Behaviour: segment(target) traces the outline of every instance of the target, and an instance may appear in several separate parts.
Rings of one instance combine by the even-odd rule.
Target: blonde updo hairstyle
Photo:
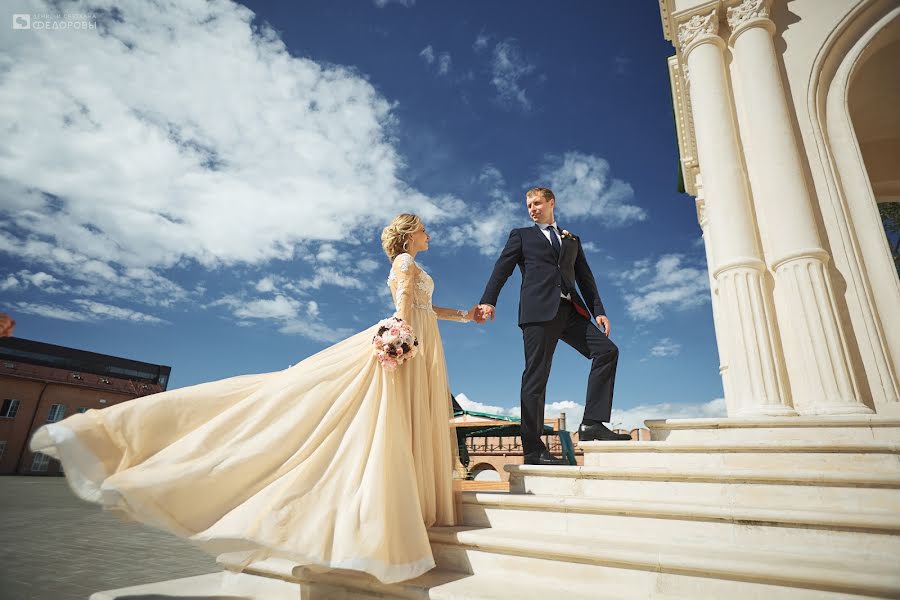
[[[392,263],[399,254],[409,251],[409,236],[418,230],[421,225],[421,220],[417,215],[404,213],[397,216],[393,220],[382,232],[381,238],[382,242],[382,246],[388,258]]]

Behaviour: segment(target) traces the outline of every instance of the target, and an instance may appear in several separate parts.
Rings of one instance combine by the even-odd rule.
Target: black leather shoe
[[[554,457],[546,449],[538,455],[525,458],[524,464],[529,465],[554,465],[561,466],[568,465],[567,461],[563,459]]]
[[[628,441],[632,439],[629,434],[621,434],[613,432],[601,423],[593,425],[581,424],[578,431],[579,435],[579,441],[583,442],[592,441]]]

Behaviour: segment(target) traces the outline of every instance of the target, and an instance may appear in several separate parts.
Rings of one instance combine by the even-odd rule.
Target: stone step
[[[752,469],[783,473],[799,473],[830,470],[841,472],[895,474],[900,480],[900,445],[896,442],[843,443],[837,442],[770,441],[760,442],[728,441],[724,442],[703,440],[697,441],[589,442],[578,444],[584,453],[584,465],[608,468],[661,468],[707,470],[730,469]]]
[[[488,527],[504,531],[527,531],[550,535],[579,535],[604,539],[653,539],[663,542],[713,543],[758,549],[767,548],[800,552],[811,547],[827,548],[837,555],[852,555],[858,559],[877,558],[887,555],[900,556],[900,514],[893,512],[847,512],[739,507],[657,500],[622,500],[603,498],[492,493],[461,494],[462,524],[471,527]]]
[[[503,600],[510,598],[545,598],[554,596],[556,589],[552,582],[531,582],[526,584],[498,579],[489,574],[474,574],[468,571],[456,571],[438,567],[417,578],[392,584],[386,584],[365,573],[343,570],[331,570],[297,564],[289,560],[273,558],[253,563],[240,572],[228,572],[225,576],[235,583],[226,586],[226,590],[238,589],[240,583],[245,590],[252,578],[279,581],[291,587],[293,600]],[[218,562],[227,568],[236,569],[240,566],[241,554],[225,554],[218,557]],[[617,598],[604,593],[594,598],[600,600]],[[268,596],[259,596],[259,600],[268,600]],[[256,600],[257,596],[246,598]]]
[[[670,468],[542,466],[506,465],[505,469],[510,475],[510,489],[511,493],[556,496],[573,496],[627,500],[657,500],[663,498],[676,501],[735,507],[779,509],[783,507],[802,507],[812,510],[843,512],[900,512],[900,477],[875,473],[836,472],[827,470],[798,473],[751,469],[674,469]]]
[[[89,600],[143,600],[170,599],[174,600],[178,598],[210,600],[299,600],[296,585],[280,580],[254,576],[236,577],[226,572],[216,572],[211,574],[138,585],[112,590],[97,592],[91,595]]]
[[[718,544],[663,543],[654,539],[588,539],[578,536],[563,536],[455,527],[451,528],[432,528],[429,533],[438,566],[454,571],[467,570],[476,575],[485,574],[501,580],[529,583],[556,582],[558,595],[573,598],[596,598],[601,590],[613,590],[623,598],[719,598],[729,595],[777,600],[878,597],[900,598],[900,574],[892,557],[879,560],[856,560],[846,557],[836,559],[812,547],[801,553],[745,550]]]
[[[871,442],[896,442],[900,437],[900,417],[864,416],[815,416],[707,419],[680,419],[648,420],[644,422],[650,430],[652,440],[678,441],[753,442],[760,440],[795,442],[818,442],[835,443],[839,442],[865,444]]]

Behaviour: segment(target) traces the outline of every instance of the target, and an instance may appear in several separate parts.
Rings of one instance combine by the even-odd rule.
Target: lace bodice
[[[411,307],[415,309],[427,310],[433,312],[432,299],[434,288],[434,282],[430,275],[417,265],[411,255],[405,253],[397,256],[394,261],[392,269],[388,277],[387,282],[391,290],[395,306],[399,311],[407,294],[411,294]]]
[[[395,258],[387,282],[390,287],[396,309],[396,314],[402,318],[407,319],[412,318],[412,311],[425,311],[439,319],[467,322],[471,319],[469,311],[433,306],[432,299],[434,288],[434,282],[430,275],[418,266],[411,255],[404,253]]]

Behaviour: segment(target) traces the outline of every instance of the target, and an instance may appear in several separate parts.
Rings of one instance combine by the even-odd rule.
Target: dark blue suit
[[[543,425],[546,388],[555,348],[560,338],[592,361],[585,407],[585,419],[609,422],[618,353],[618,348],[595,326],[593,317],[606,314],[592,274],[579,239],[562,239],[558,254],[538,225],[511,230],[508,241],[496,263],[480,303],[495,306],[502,287],[517,265],[522,273],[519,308],[519,325],[523,332],[525,351],[525,367],[522,379],[521,397],[523,450],[526,458],[540,454],[545,448],[541,438]],[[561,288],[571,292],[571,302],[561,298]]]

